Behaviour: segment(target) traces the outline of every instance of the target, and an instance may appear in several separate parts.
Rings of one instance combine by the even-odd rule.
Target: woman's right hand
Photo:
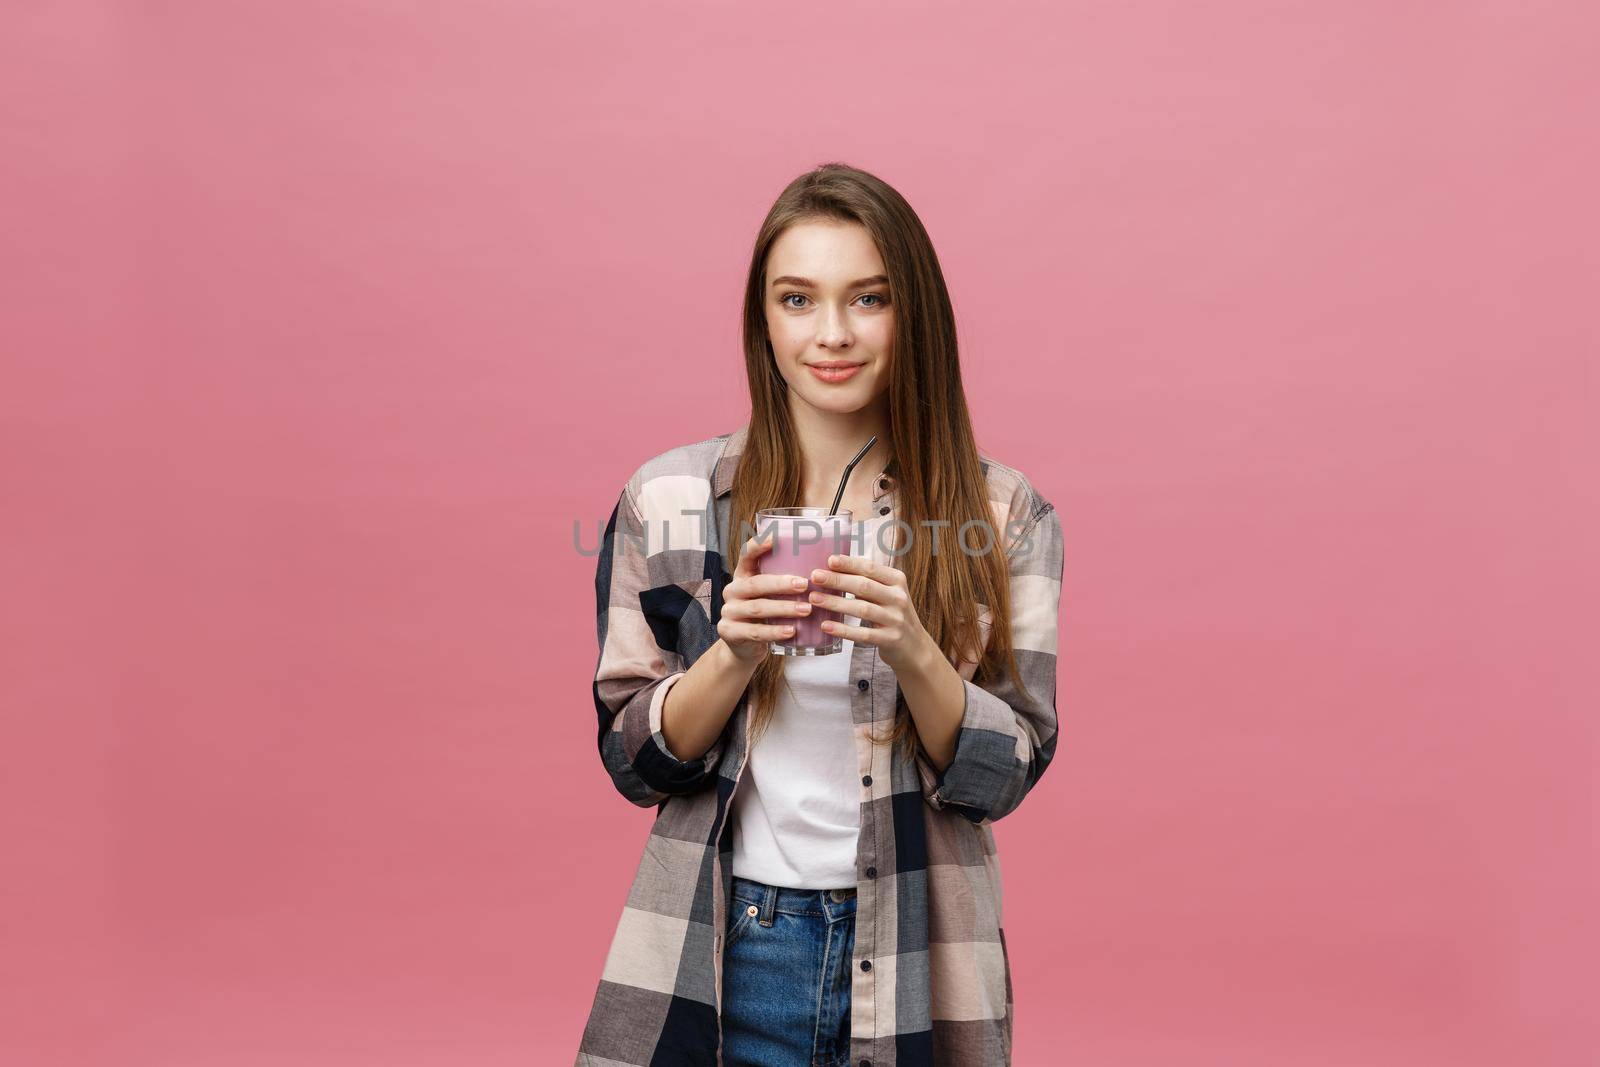
[[[754,666],[769,653],[769,642],[784,640],[793,636],[794,628],[787,620],[810,614],[814,607],[803,598],[797,601],[775,599],[777,595],[805,594],[809,581],[803,576],[784,574],[761,574],[757,568],[757,559],[772,548],[772,540],[752,537],[742,546],[733,579],[723,590],[723,605],[717,628],[719,636],[741,661]]]

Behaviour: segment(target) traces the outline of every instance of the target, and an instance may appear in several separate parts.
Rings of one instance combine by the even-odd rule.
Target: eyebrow
[[[801,277],[785,275],[772,280],[771,287],[776,287],[787,284],[797,287],[814,289],[819,288],[813,280]],[[879,274],[857,280],[848,284],[847,289],[856,289],[874,285],[887,284],[889,279],[885,275]]]

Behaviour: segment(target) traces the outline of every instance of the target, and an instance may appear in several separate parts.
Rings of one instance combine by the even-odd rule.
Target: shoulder
[[[711,498],[718,465],[736,430],[672,447],[643,461],[628,478],[624,493],[647,518],[652,512],[673,514],[681,507],[704,507]]]
[[[1005,514],[1011,521],[1025,526],[1030,525],[1054,507],[1023,472],[1016,467],[1003,462],[980,449],[979,458],[984,470],[988,495],[992,508]]]

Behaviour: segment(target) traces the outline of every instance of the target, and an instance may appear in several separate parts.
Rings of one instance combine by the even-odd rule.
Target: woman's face
[[[789,386],[791,400],[822,411],[841,414],[857,411],[875,402],[888,389],[894,314],[883,261],[869,232],[858,223],[815,219],[792,225],[775,240],[766,259],[764,306],[768,332],[779,372]]]

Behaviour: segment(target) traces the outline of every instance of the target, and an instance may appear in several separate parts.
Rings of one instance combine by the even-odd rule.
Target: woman
[[[1013,811],[1050,763],[1056,743],[1055,666],[1063,546],[1057,513],[1021,474],[977,449],[962,389],[952,309],[935,253],[918,217],[892,187],[858,169],[829,163],[799,177],[778,197],[757,238],[745,296],[744,343],[752,412],[746,426],[651,458],[626,483],[603,539],[596,580],[601,652],[594,683],[602,762],[625,798],[657,810],[581,1040],[578,1064],[878,1065],[1010,1063],[1012,997],[992,822]],[[758,559],[770,544],[750,537],[760,507],[830,505],[845,465],[874,434],[879,439],[855,468],[840,506],[858,523],[855,551],[808,575],[759,574]],[[819,607],[841,611],[842,653],[814,658],[770,654],[796,617]],[[774,597],[810,589],[809,604]]]

